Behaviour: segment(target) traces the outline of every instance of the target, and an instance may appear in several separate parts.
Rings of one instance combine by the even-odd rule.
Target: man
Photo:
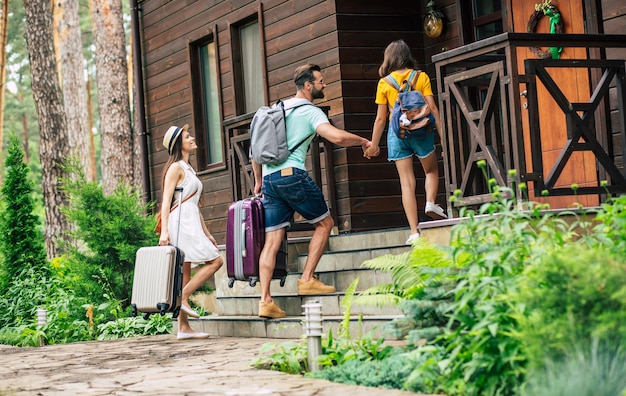
[[[263,193],[263,200],[265,215],[265,244],[260,256],[260,273],[261,297],[258,316],[268,318],[281,318],[286,316],[285,312],[273,302],[270,292],[270,283],[276,262],[276,255],[295,211],[316,227],[309,244],[308,255],[304,270],[298,282],[298,295],[326,294],[335,292],[335,288],[319,281],[313,274],[326,246],[334,223],[321,190],[309,176],[305,166],[305,159],[310,143],[317,133],[331,142],[344,147],[360,145],[364,152],[372,144],[369,140],[332,126],[323,111],[316,106],[306,105],[287,111],[286,124],[288,147],[294,147],[297,143],[306,139],[282,164],[262,165],[252,162],[255,178],[255,194]],[[294,79],[297,90],[295,97],[285,100],[285,107],[306,100],[323,99],[325,84],[319,65],[307,64],[296,68]]]

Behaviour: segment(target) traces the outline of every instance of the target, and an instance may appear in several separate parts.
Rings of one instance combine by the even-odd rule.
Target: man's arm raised
[[[364,152],[371,144],[371,142],[365,138],[359,136],[355,134],[337,128],[328,123],[322,123],[317,127],[316,132],[321,136],[329,141],[342,147],[361,146]]]

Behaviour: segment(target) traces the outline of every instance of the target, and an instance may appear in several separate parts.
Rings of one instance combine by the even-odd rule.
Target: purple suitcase
[[[226,250],[227,272],[229,279],[228,287],[233,287],[236,280],[249,282],[250,286],[254,287],[259,280],[259,257],[264,244],[265,233],[264,228],[264,214],[261,199],[253,197],[234,202],[229,208],[226,235]],[[281,279],[280,285],[284,286],[287,273],[286,267],[287,257],[286,235],[278,254],[273,279]]]

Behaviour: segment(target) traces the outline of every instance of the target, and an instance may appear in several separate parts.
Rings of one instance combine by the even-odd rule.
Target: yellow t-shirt
[[[375,103],[381,105],[388,105],[391,110],[395,104],[399,92],[392,86],[382,79],[380,79],[378,83],[376,95]],[[425,72],[421,72],[418,77],[414,88],[422,93],[422,96],[433,96],[433,94],[429,76]],[[391,73],[391,77],[402,86],[403,81],[407,80],[412,70],[408,69],[402,73],[395,71]]]

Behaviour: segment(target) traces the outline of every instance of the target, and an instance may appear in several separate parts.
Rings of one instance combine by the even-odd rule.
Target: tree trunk
[[[91,0],[93,23],[94,27],[93,32],[95,49],[98,98],[101,132],[101,158],[103,189],[106,195],[112,193],[120,181],[134,186],[133,173],[133,145],[131,129],[125,39],[123,25],[121,0]]]
[[[59,188],[61,178],[67,178],[68,174],[63,170],[62,163],[69,153],[68,138],[62,96],[59,85],[53,45],[52,28],[52,12],[49,0],[23,0],[26,18],[26,38],[29,54],[32,79],[32,91],[37,113],[40,130],[40,146],[39,150],[42,168],[42,188],[46,215],[45,236],[47,255],[50,259],[60,254],[59,241],[68,237],[69,223],[61,210],[66,201],[65,196]]]
[[[6,49],[7,43],[8,21],[8,0],[1,0],[2,3],[0,11],[1,12],[0,19],[0,158],[3,151],[3,145],[4,135],[3,131],[4,125],[5,91],[6,87]],[[2,167],[0,160],[0,170]]]
[[[89,177],[88,122],[86,87],[84,76],[84,64],[81,35],[79,20],[79,5],[77,0],[55,0],[53,14],[56,21],[55,25],[58,32],[61,82],[67,124],[69,148],[71,155],[76,156],[80,161],[82,171]]]
[[[89,155],[90,159],[89,174],[89,180],[97,180],[97,163],[96,154],[95,137],[93,131],[94,126],[93,119],[93,107],[91,93],[91,78],[92,77],[88,76],[86,84],[87,94],[88,121],[89,141]]]
[[[133,109],[131,118],[133,127],[133,131],[132,135],[134,156],[133,161],[133,168],[135,184],[140,191],[143,191],[142,164],[142,160],[141,156],[142,152],[141,147],[141,137],[137,134],[141,130],[140,125],[140,121],[138,117],[138,101],[137,96],[134,92],[134,66],[133,61],[134,57],[133,50],[134,46],[132,42],[133,38],[131,34],[129,41],[129,45],[130,51],[128,59],[128,80],[129,94],[133,101]]]

